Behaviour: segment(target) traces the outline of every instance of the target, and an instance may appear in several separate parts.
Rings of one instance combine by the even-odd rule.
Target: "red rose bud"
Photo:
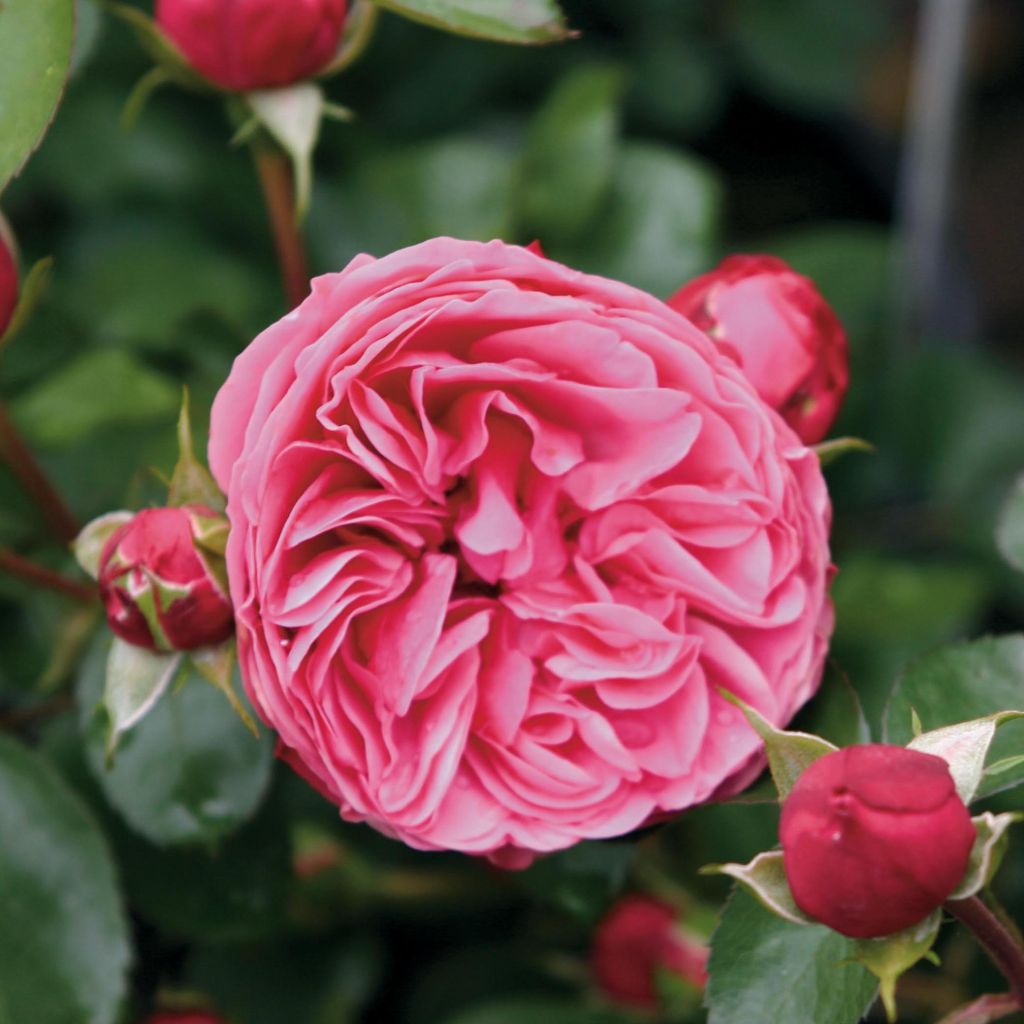
[[[706,967],[709,951],[705,945],[679,928],[677,911],[669,905],[646,896],[628,896],[617,902],[598,925],[594,936],[591,960],[594,974],[599,986],[608,997],[623,1004],[652,1009],[658,1005],[657,971],[666,971],[686,981],[697,991],[702,990],[707,979]]]
[[[103,548],[99,565],[100,591],[111,630],[129,643],[157,650],[187,650],[226,641],[233,629],[233,615],[225,581],[223,546],[227,522],[206,506],[193,505],[176,508],[144,509],[110,536]]]
[[[16,250],[13,238],[4,218],[0,215],[0,336],[2,336],[9,325],[18,301],[19,291],[19,282],[17,262],[15,254]]]
[[[244,91],[284,86],[312,77],[330,63],[338,50],[346,17],[347,0],[165,0],[156,0],[155,17],[157,23],[197,72],[228,91]]]
[[[847,341],[842,325],[810,279],[798,274],[779,258],[757,255],[738,255],[727,258],[719,267],[682,287],[667,303],[695,323],[736,359],[762,399],[781,415],[807,445],[823,440],[837,415],[847,389],[849,378]]]
[[[976,834],[967,809],[958,795],[946,762],[938,757],[902,747],[876,744],[844,748],[815,761],[801,775],[781,808],[780,832],[786,876],[795,901],[803,912],[846,936],[873,939],[910,927],[941,905],[963,879]]]

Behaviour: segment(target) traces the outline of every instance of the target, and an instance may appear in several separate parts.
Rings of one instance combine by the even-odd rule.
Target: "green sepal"
[[[785,799],[804,770],[816,760],[839,749],[820,737],[805,733],[784,731],[771,724],[757,710],[726,690],[719,688],[719,693],[742,710],[748,721],[764,742],[768,758],[770,771],[780,799]]]
[[[0,350],[7,347],[30,319],[44,293],[50,278],[54,263],[53,257],[45,257],[36,262],[25,276],[19,287],[18,300],[8,325],[0,337]]]
[[[896,983],[900,976],[922,959],[929,958],[941,924],[942,912],[938,908],[921,922],[907,929],[876,939],[857,940],[851,960],[860,963],[879,978],[881,996],[888,1020],[893,1023],[897,1018],[895,998]]]
[[[699,873],[704,875],[723,874],[731,877],[748,889],[763,906],[780,917],[795,924],[805,925],[818,923],[800,910],[794,899],[785,874],[782,851],[767,851],[759,854],[747,864],[727,863],[702,867]]]
[[[192,590],[188,586],[165,582],[142,566],[135,570],[143,574],[147,584],[139,590],[128,590],[135,608],[142,614],[145,619],[154,643],[159,650],[172,653],[175,649],[164,629],[161,617],[175,602],[188,598]]]
[[[347,14],[343,34],[337,51],[331,62],[316,75],[317,78],[327,78],[335,75],[348,68],[360,58],[372,38],[380,13],[379,8],[368,0],[355,0]]]
[[[405,17],[451,33],[498,42],[521,44],[545,44],[573,38],[578,35],[567,27],[563,14],[555,0],[374,0],[380,7]]]
[[[81,531],[71,544],[72,552],[82,569],[94,579],[98,579],[100,566],[100,558],[104,547],[112,534],[118,529],[130,521],[134,516],[133,512],[121,510],[105,514],[89,522]]]
[[[115,636],[112,643],[107,661],[105,686],[102,704],[109,718],[109,730],[106,745],[106,755],[108,767],[112,761],[121,737],[148,714],[167,690],[181,663],[182,654],[157,652],[134,645]]]
[[[986,757],[997,727],[1006,722],[1024,717],[1024,711],[1006,710],[976,719],[951,725],[915,736],[907,746],[911,749],[939,756],[948,763],[958,794],[965,804],[969,804],[973,798],[983,777]]]
[[[155,21],[138,8],[115,0],[97,0],[102,7],[128,24],[134,32],[142,48],[165,73],[169,80],[185,88],[208,93],[220,91],[218,87],[195,70],[175,44],[157,25]]]
[[[817,454],[822,467],[827,466],[843,455],[855,451],[873,453],[877,450],[874,445],[863,439],[855,437],[841,437],[821,442],[811,446],[813,451]]]
[[[133,131],[151,97],[161,87],[174,82],[174,76],[164,67],[157,65],[140,78],[133,87],[122,109],[120,123],[122,130],[127,131]]]
[[[260,739],[260,732],[256,723],[236,691],[234,683],[235,670],[237,662],[235,640],[231,638],[223,643],[212,647],[202,648],[190,652],[191,661],[197,672],[226,697],[231,707],[256,739]]]
[[[977,834],[964,877],[957,888],[950,896],[949,900],[961,900],[969,898],[988,886],[999,867],[1008,844],[1007,830],[1012,825],[1024,819],[1024,813],[1014,812],[999,814],[986,812],[971,819]]]
[[[189,393],[186,387],[182,395],[182,402],[178,420],[177,431],[179,453],[169,486],[168,505],[178,507],[191,504],[204,505],[219,513],[225,509],[225,498],[209,471],[195,456],[189,410]]]
[[[312,155],[315,148],[324,114],[324,96],[320,86],[307,81],[283,88],[252,91],[244,96],[251,112],[274,141],[287,155],[292,163],[294,178],[296,218],[300,223],[308,210],[312,188]]]

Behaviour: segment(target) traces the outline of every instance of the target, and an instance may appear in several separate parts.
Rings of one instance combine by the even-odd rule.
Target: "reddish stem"
[[[28,495],[41,511],[53,534],[64,544],[68,544],[79,534],[79,525],[74,515],[49,480],[12,421],[4,405],[0,402],[0,457],[10,468]]]
[[[69,579],[54,571],[22,557],[5,548],[0,548],[0,571],[18,578],[33,585],[52,590],[79,601],[91,602],[97,599],[98,593],[95,587]]]
[[[945,909],[970,929],[979,943],[1010,983],[1011,989],[1019,1007],[1024,1009],[1024,950],[1017,943],[1003,924],[978,896],[973,896],[966,899],[945,902]]]
[[[283,152],[265,144],[256,144],[253,148],[255,162],[273,235],[283,285],[289,308],[295,308],[309,293],[309,274],[305,250],[297,219],[294,198],[294,175],[289,160]]]

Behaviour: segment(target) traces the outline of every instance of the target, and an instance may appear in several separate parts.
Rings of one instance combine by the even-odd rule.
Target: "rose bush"
[[[354,819],[418,847],[488,854],[509,865],[589,837],[611,836],[745,784],[762,764],[758,738],[716,688],[738,693],[774,722],[786,721],[817,686],[833,617],[827,595],[829,502],[816,457],[759,398],[734,362],[669,306],[629,286],[577,272],[520,247],[436,239],[380,259],[359,256],[343,272],[316,279],[311,297],[244,350],[213,404],[210,465],[229,498],[228,566],[244,678],[255,708],[279,734],[283,757]]]
[[[965,874],[976,833],[967,809],[957,793],[947,763],[939,757],[898,746],[876,744],[846,747],[814,761],[801,775],[783,805],[779,828],[786,874],[795,902],[807,915],[850,937],[874,938],[902,930],[922,920],[951,894]]]
[[[347,0],[291,0],[287,4],[276,0],[156,0],[155,21],[194,68],[205,78],[227,90],[243,91],[284,86],[315,75],[331,61],[339,45],[347,11]]]
[[[839,412],[849,381],[847,340],[841,323],[811,280],[793,271],[783,260],[767,255],[731,255],[716,268],[687,284],[669,299],[668,304],[698,325],[738,362],[762,398],[781,414],[807,444],[822,441]]]
[[[699,991],[706,984],[708,948],[680,929],[677,910],[662,901],[643,896],[628,896],[618,901],[599,924],[594,934],[591,961],[595,977],[602,991],[611,998],[624,1004],[654,1009],[658,1004],[657,971],[669,972]]]
[[[152,508],[138,512],[109,536],[100,556],[98,580],[109,626],[117,635],[132,644],[165,651],[186,650],[219,643],[230,637],[233,628],[232,611],[222,578],[223,562],[215,537],[223,537],[222,518],[205,506],[194,505],[177,508]]]

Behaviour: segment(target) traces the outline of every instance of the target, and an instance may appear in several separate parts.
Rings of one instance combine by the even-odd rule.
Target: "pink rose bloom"
[[[811,280],[795,272],[783,260],[767,255],[736,255],[727,258],[718,267],[687,284],[669,299],[668,303],[706,332],[741,365],[760,396],[781,415],[808,445],[823,440],[838,414],[849,383],[847,338],[840,322]]]
[[[347,0],[171,0],[156,0],[155,15],[157,23],[198,73],[226,90],[241,91],[285,86],[313,76],[331,62],[339,46],[346,17]]]
[[[777,723],[786,722],[817,686],[833,617],[827,595],[829,502],[816,457],[760,399],[735,363],[667,304],[629,286],[577,272],[516,245],[436,239],[382,258],[358,257],[342,272],[315,279],[311,297],[243,351],[213,405],[210,466],[229,497],[228,571],[244,677],[253,704],[280,736],[282,755],[352,821],[362,821],[417,848],[486,854],[509,867],[585,838],[609,837],[746,784],[760,765],[760,740],[716,688],[730,689]]]

